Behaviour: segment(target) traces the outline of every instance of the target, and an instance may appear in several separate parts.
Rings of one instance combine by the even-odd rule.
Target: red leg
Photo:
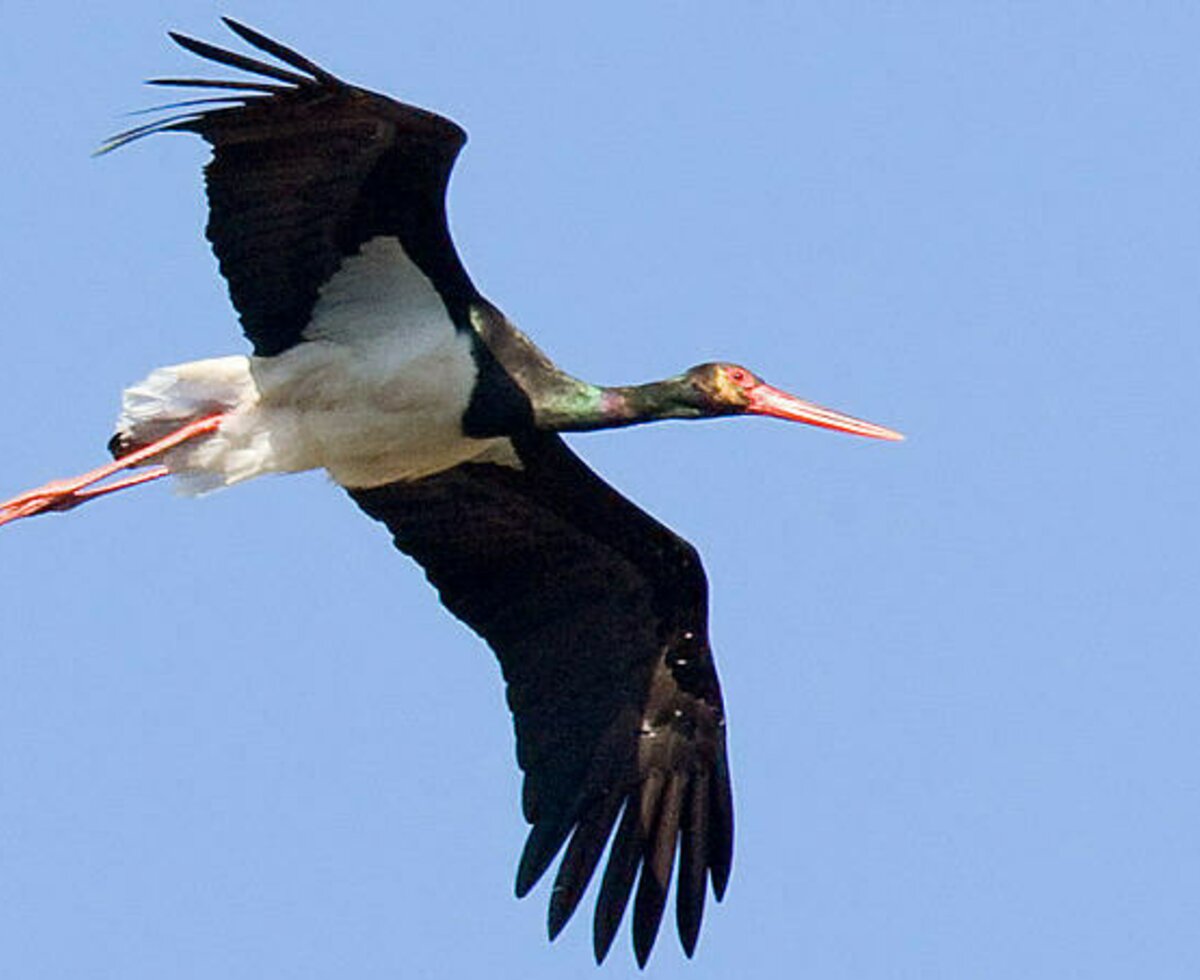
[[[68,510],[97,497],[166,476],[169,472],[166,467],[160,465],[100,487],[96,484],[124,470],[139,466],[164,452],[192,439],[211,434],[219,428],[223,415],[212,415],[190,423],[151,444],[133,451],[111,463],[70,479],[54,481],[0,503],[0,526],[18,519],[53,510]]]

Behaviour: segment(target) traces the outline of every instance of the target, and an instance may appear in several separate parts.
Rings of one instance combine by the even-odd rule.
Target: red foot
[[[96,484],[124,470],[139,466],[156,456],[189,440],[216,432],[224,416],[212,415],[188,424],[156,442],[133,451],[111,463],[70,479],[54,481],[0,503],[0,526],[15,520],[48,511],[68,510],[103,495],[163,477],[169,474],[167,467],[159,465],[100,487]]]

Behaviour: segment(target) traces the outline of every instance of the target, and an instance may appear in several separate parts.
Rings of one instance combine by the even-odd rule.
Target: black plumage
[[[455,251],[446,221],[445,194],[452,166],[467,136],[459,126],[443,117],[342,82],[301,55],[228,18],[225,22],[244,39],[298,69],[291,71],[172,32],[172,39],[199,56],[285,84],[164,77],[155,84],[221,89],[231,94],[198,102],[206,108],[170,116],[115,136],[104,149],[114,149],[155,132],[193,132],[212,145],[214,155],[204,171],[210,211],[206,232],[246,334],[258,356],[274,356],[301,342],[321,288],[364,243],[378,236],[395,237],[440,293],[455,324],[467,329],[467,305],[479,297]]]
[[[398,548],[421,563],[445,605],[491,644],[502,664],[517,737],[518,760],[525,773],[523,812],[533,826],[519,865],[517,894],[528,892],[569,839],[551,897],[549,932],[557,934],[576,907],[622,810],[596,909],[595,942],[598,959],[607,953],[640,868],[634,915],[634,941],[639,962],[645,962],[659,925],[678,841],[682,841],[677,916],[684,948],[693,952],[709,880],[719,898],[729,877],[733,826],[723,707],[707,635],[707,586],[696,550],[596,477],[556,435],[530,432],[513,439],[522,468],[471,462],[423,480],[350,493],[367,513],[388,525]]]

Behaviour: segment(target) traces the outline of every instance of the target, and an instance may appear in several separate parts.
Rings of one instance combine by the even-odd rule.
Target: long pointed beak
[[[902,441],[905,437],[897,431],[829,409],[801,399],[762,382],[748,392],[750,401],[746,411],[750,413],[806,423],[812,425],[863,436],[893,441]]]

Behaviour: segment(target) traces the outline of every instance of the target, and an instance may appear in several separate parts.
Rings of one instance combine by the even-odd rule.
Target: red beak
[[[748,392],[750,401],[746,411],[750,413],[806,423],[817,426],[878,439],[901,441],[905,438],[902,434],[891,429],[838,412],[801,399],[761,382]]]

